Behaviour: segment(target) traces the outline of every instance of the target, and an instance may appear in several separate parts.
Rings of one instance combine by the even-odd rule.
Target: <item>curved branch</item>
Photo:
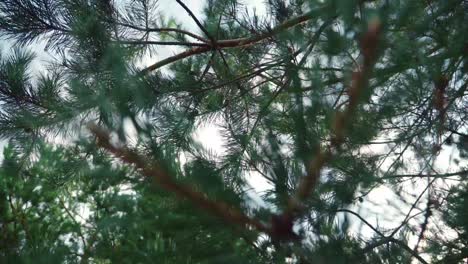
[[[360,215],[357,213],[348,209],[338,209],[334,211],[337,212],[342,212],[351,214],[358,218],[365,224],[370,228],[376,233],[382,237],[386,237],[386,236],[373,226],[366,220]]]

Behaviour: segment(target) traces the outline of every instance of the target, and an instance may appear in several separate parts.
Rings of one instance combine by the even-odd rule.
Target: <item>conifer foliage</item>
[[[239,0],[195,1],[204,11],[195,13],[188,1],[125,0],[1,0],[0,5],[0,37],[14,47],[0,56],[0,136],[5,143],[0,170],[0,263],[465,263],[468,259],[468,72],[468,2],[464,0],[389,1],[385,0],[269,0],[263,2],[266,12],[258,13]],[[221,151],[200,142],[197,131],[205,126],[218,129],[223,145]],[[167,13],[166,6],[177,9],[177,18]],[[37,59],[40,54],[49,54],[48,60]]]

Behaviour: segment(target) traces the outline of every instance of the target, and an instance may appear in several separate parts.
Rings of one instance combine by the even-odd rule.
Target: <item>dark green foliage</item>
[[[171,1],[168,8],[154,0],[5,0],[0,2],[0,38],[15,48],[0,55],[0,138],[7,143],[0,168],[0,263],[415,263],[463,263],[468,257],[467,195],[468,117],[467,97],[468,3],[462,0],[401,1],[370,0],[324,1],[313,0],[265,1],[266,15],[257,14],[237,0],[201,1],[203,14],[193,12],[184,1]],[[196,134],[203,127],[216,128],[224,148],[219,151],[213,142],[199,142]],[[184,15],[195,23],[179,23]],[[47,54],[36,48],[45,43]],[[178,47],[169,52],[161,46]]]

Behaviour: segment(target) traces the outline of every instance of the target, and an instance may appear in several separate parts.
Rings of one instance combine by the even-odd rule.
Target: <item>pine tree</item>
[[[266,15],[259,15],[237,0],[200,1],[202,14],[192,11],[184,0],[170,1],[171,8],[178,10],[178,17],[170,18],[156,0],[1,0],[0,5],[0,36],[14,47],[0,57],[0,137],[7,142],[0,169],[0,262],[9,263],[466,263],[468,259],[468,124],[467,68],[468,64],[468,2],[463,0],[394,1],[382,0],[265,0]],[[195,133],[203,126],[217,127],[223,140],[223,151],[215,151],[198,140]],[[268,182],[268,189],[256,200],[254,176]],[[46,61],[36,59],[42,44],[51,57]],[[161,46],[176,48],[174,53],[161,60]],[[196,28],[179,21],[184,15]],[[40,62],[42,70],[33,67]],[[442,160],[448,160],[448,170]]]

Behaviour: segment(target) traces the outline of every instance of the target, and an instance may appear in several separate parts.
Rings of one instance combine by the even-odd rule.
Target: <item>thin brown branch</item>
[[[264,41],[285,30],[299,25],[313,18],[321,10],[319,9],[313,10],[305,14],[292,19],[288,20],[274,28],[261,34],[249,37],[243,38],[224,40],[220,40],[216,41],[216,47],[214,47],[218,49],[231,48],[237,48],[249,46]],[[211,50],[213,47],[201,47],[188,50],[165,59],[154,64],[149,66],[140,72],[143,74],[150,72],[173,62],[195,55],[205,53]]]
[[[124,41],[119,41],[117,42],[121,44],[134,45],[154,45],[175,46],[180,46],[201,47],[210,47],[210,45],[206,43],[194,42],[189,42],[169,41],[154,41],[146,40],[148,41],[140,40],[126,40]]]
[[[154,64],[149,66],[141,71],[140,74],[144,75],[161,67],[176,61],[192,56],[197,54],[201,54],[209,51],[213,48],[210,47],[200,47],[196,48],[193,48],[183,52],[167,58],[160,61]]]
[[[90,122],[87,127],[92,133],[96,137],[98,146],[108,151],[125,163],[131,165],[135,166],[142,175],[153,180],[162,188],[174,194],[180,198],[189,200],[201,209],[209,213],[217,216],[229,223],[245,227],[247,226],[255,228],[259,231],[269,233],[269,229],[263,224],[257,220],[249,217],[239,210],[221,201],[215,201],[211,200],[203,193],[198,192],[190,186],[179,183],[177,183],[159,163],[150,161],[128,148],[114,146],[110,141],[110,133],[104,129]]]

